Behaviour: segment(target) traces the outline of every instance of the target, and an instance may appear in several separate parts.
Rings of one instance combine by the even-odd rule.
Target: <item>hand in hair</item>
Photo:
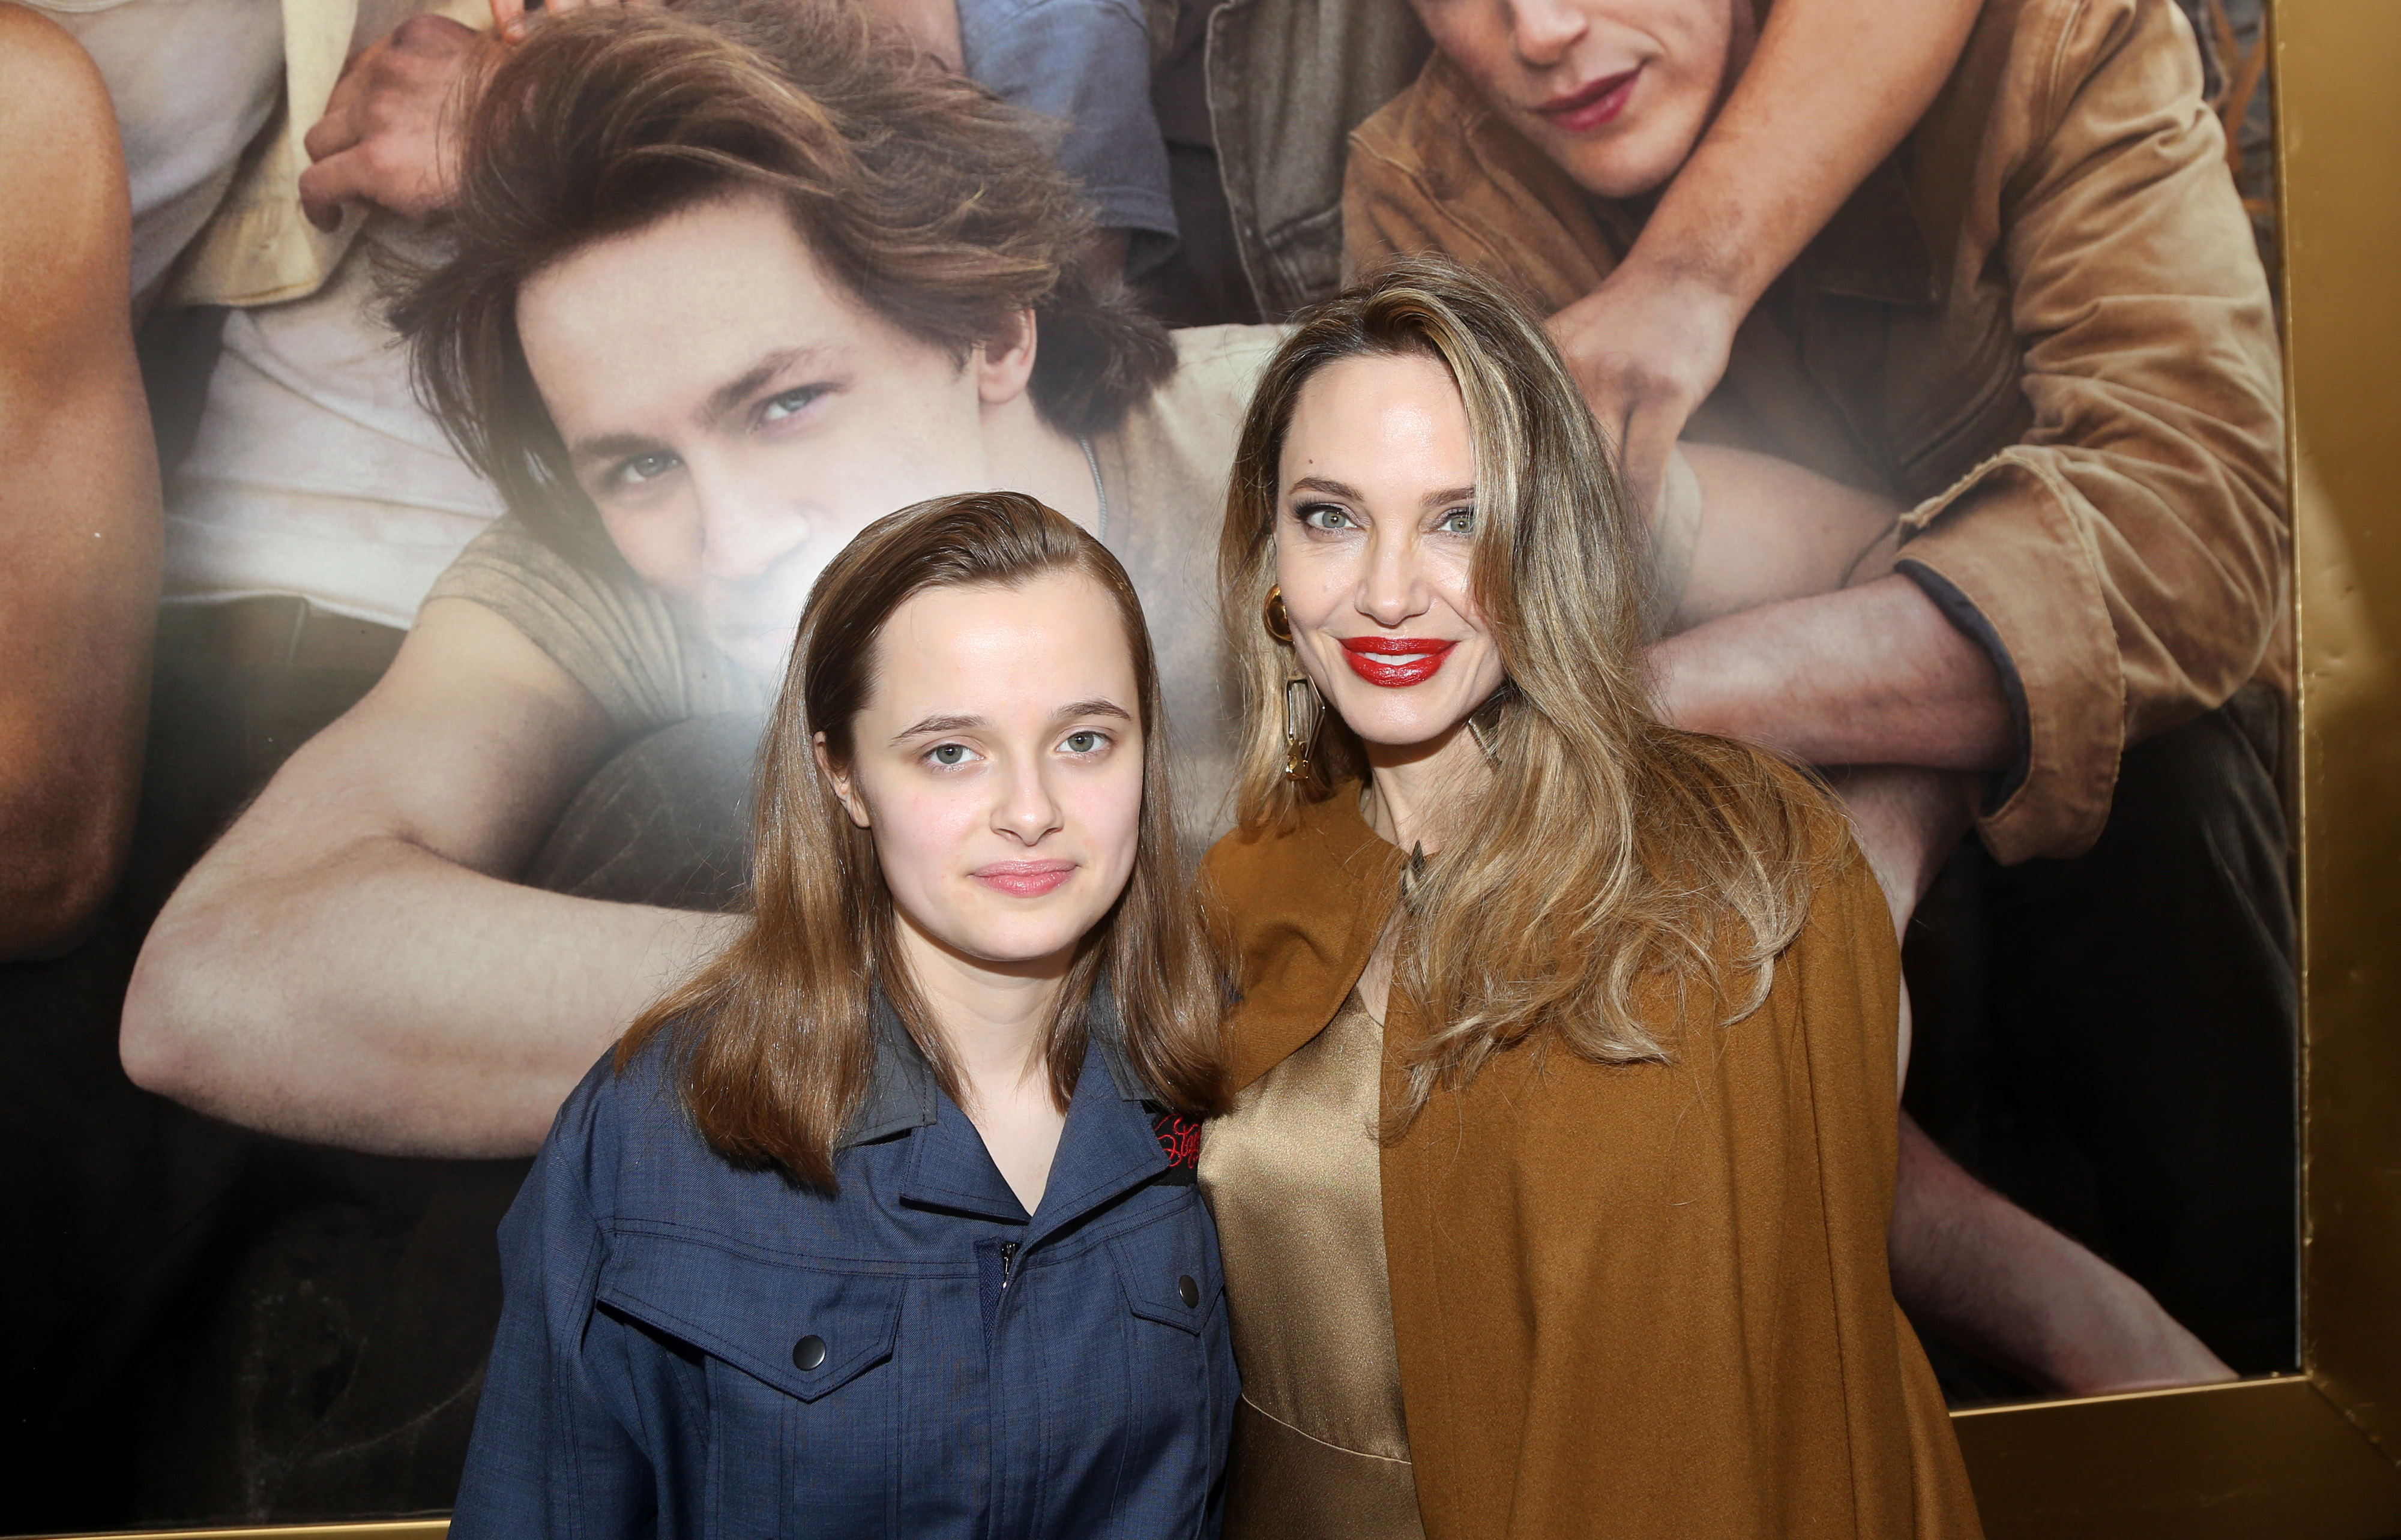
[[[344,203],[356,202],[419,220],[446,207],[455,193],[459,168],[458,125],[487,63],[500,46],[495,40],[445,18],[420,14],[405,21],[353,61],[336,84],[322,118],[306,134],[304,144],[314,163],[298,180],[302,207],[313,223],[329,230],[339,225]]]
[[[954,73],[964,73],[964,50],[954,0],[866,0],[867,8],[911,39],[920,51],[928,55]],[[525,0],[490,0],[492,17],[501,34],[512,43],[523,39],[528,23]],[[543,0],[542,7],[544,15],[607,6],[655,4],[661,0]]]
[[[497,30],[510,42],[521,40],[528,24],[525,0],[491,0],[490,9]],[[546,15],[602,6],[654,4],[659,0],[542,0],[541,10]]]

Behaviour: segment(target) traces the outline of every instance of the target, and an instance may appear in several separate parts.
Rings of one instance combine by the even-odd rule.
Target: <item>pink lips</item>
[[[1571,92],[1562,94],[1536,106],[1534,112],[1566,131],[1580,132],[1597,129],[1615,119],[1624,111],[1641,70],[1638,68],[1604,77]]]
[[[1076,868],[1073,863],[1057,860],[993,863],[976,870],[970,875],[990,886],[1013,896],[1031,898],[1046,895],[1063,884]]]
[[[1339,639],[1347,661],[1355,674],[1371,684],[1391,688],[1407,688],[1429,679],[1437,672],[1457,641],[1427,638],[1363,636]]]

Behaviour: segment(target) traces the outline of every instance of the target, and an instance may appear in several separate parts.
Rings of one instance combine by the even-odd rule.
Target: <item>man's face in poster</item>
[[[968,363],[904,332],[866,307],[826,274],[779,204],[764,195],[735,195],[697,205],[632,233],[584,247],[541,272],[519,295],[518,330],[535,382],[611,539],[632,569],[725,652],[762,678],[776,677],[811,584],[823,564],[870,521],[927,497],[985,486],[984,394],[1008,386],[981,350]]]
[[[1748,58],[1756,34],[1749,0],[1415,0],[1416,9],[1437,46],[1467,75],[1499,115],[1593,195],[1614,198],[1633,198],[1662,187],[1685,163]]]

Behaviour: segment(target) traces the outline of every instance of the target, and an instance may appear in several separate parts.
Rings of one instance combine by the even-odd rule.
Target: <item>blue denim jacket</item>
[[[567,1101],[501,1232],[506,1297],[451,1533],[457,1540],[523,1536],[1187,1537],[1218,1533],[1223,1466],[1237,1391],[1215,1235],[1187,1164],[1171,1162],[1145,1092],[1123,1057],[1121,1028],[1104,999],[1095,1002],[1090,1048],[1039,1208],[1029,1217],[896,1019],[879,1002],[871,1092],[837,1156],[838,1196],[801,1189],[775,1171],[742,1172],[711,1152],[686,1118],[656,1043],[619,1078],[603,1060]]]

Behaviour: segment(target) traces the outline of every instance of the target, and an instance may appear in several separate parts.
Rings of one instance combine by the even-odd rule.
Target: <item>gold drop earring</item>
[[[1470,736],[1488,765],[1497,766],[1501,762],[1497,736],[1503,708],[1514,694],[1511,683],[1505,680],[1486,702],[1468,716],[1465,725]]]
[[[1283,683],[1283,733],[1286,756],[1282,776],[1288,782],[1304,782],[1310,776],[1313,745],[1323,719],[1324,702],[1312,680],[1297,667],[1296,655],[1294,669]],[[1281,595],[1280,584],[1269,588],[1263,607],[1263,623],[1268,634],[1276,643],[1290,647],[1293,639],[1287,612]]]

